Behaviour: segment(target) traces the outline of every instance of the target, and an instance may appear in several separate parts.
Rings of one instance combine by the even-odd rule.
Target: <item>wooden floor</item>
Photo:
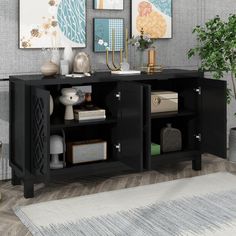
[[[180,163],[176,166],[162,166],[157,171],[153,171],[141,173],[133,173],[124,175],[105,177],[93,177],[64,182],[55,182],[46,187],[42,184],[36,185],[35,197],[32,199],[25,199],[22,195],[22,186],[17,186],[13,187],[10,182],[11,181],[0,182],[0,190],[2,193],[2,199],[0,202],[0,235],[3,236],[7,235],[14,236],[14,235],[19,236],[31,235],[26,228],[13,213],[12,207],[53,200],[97,193],[101,192],[133,187],[137,186],[151,184],[171,180],[207,174],[215,172],[226,171],[236,174],[236,164],[232,164],[226,161],[216,157],[208,155],[203,157],[203,166],[202,171],[193,171],[191,167],[191,162]]]

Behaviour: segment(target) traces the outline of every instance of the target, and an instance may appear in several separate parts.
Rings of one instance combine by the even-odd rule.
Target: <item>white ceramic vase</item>
[[[59,66],[54,63],[50,61],[48,61],[44,63],[41,67],[41,73],[45,76],[52,76],[58,73],[59,69]]]
[[[64,48],[64,52],[63,59],[67,61],[68,61],[69,65],[69,73],[72,73],[73,67],[74,54],[71,46],[67,46]]]

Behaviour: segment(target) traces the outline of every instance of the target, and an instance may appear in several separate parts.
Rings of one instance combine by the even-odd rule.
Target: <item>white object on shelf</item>
[[[130,71],[130,66],[126,59],[123,59],[123,62],[121,64],[121,71]]]
[[[73,105],[77,103],[79,99],[80,98],[76,95],[77,91],[75,89],[71,88],[65,88],[61,90],[62,96],[58,98],[62,104],[65,105],[65,114],[64,119],[67,120],[74,120]]]
[[[101,109],[97,108],[99,109],[89,110],[83,110],[75,109],[74,112],[75,120],[83,121],[88,120],[105,119],[106,119],[106,111],[105,109]]]
[[[81,78],[86,77],[85,74],[68,74],[64,76],[68,77],[77,78]]]
[[[69,63],[69,73],[71,73],[73,68],[74,54],[71,46],[67,45],[64,49],[64,52],[63,59],[68,61]]]
[[[134,75],[141,74],[141,71],[133,70],[129,70],[125,71],[111,71],[111,74],[120,75]]]
[[[66,60],[61,60],[60,63],[60,73],[61,75],[65,75],[69,74],[69,62]]]
[[[64,154],[65,150],[64,149],[64,141],[62,137],[58,135],[52,135],[50,138],[50,150],[51,158],[50,165],[50,169],[59,169],[63,168],[63,161],[60,161],[59,158],[59,154]]]
[[[50,117],[52,115],[54,108],[54,102],[52,97],[50,94]]]

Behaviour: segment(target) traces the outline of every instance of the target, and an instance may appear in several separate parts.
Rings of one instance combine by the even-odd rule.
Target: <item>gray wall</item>
[[[191,33],[194,26],[198,24],[202,24],[206,19],[214,16],[217,14],[225,16],[233,12],[236,6],[236,0],[173,0],[173,39],[161,40],[157,41],[158,49],[158,57],[159,63],[167,67],[182,68],[190,69],[197,68],[199,62],[198,58],[188,60],[185,53],[196,43],[194,37]],[[12,74],[38,73],[42,62],[42,57],[41,50],[35,49],[18,49],[18,0],[1,0],[0,4],[0,79],[5,78]],[[105,60],[105,55],[100,53],[93,53],[92,48],[92,21],[94,17],[124,17],[126,26],[129,26],[130,12],[130,0],[124,0],[125,6],[123,11],[99,11],[91,9],[93,0],[87,0],[87,38],[88,40],[86,49],[78,50],[88,52],[92,59],[93,69],[102,70],[106,69]]]
[[[226,17],[229,13],[233,13],[236,8],[236,0],[173,0],[173,39],[161,40],[157,41],[158,51],[158,62],[169,68],[175,68],[196,69],[199,63],[199,59],[195,58],[191,60],[187,59],[186,54],[189,48],[193,47],[196,43],[195,39],[191,32],[194,26],[204,23],[208,19],[218,14]],[[18,49],[18,0],[0,0],[0,78],[6,78],[11,74],[39,73],[39,69],[41,65],[42,59],[41,51],[28,49],[26,50]],[[79,51],[85,51],[89,53],[92,59],[93,68],[96,70],[102,70],[106,69],[104,54],[94,54],[92,51],[92,21],[94,17],[125,17],[126,26],[129,26],[130,10],[130,0],[124,0],[125,6],[123,11],[96,11],[92,9],[92,4],[93,0],[87,0],[87,36],[88,40],[87,44],[87,48]],[[0,139],[5,143],[2,151],[3,157],[2,159],[0,151],[0,178],[8,178],[10,173],[7,166],[8,150],[8,94],[8,83],[0,82]],[[228,129],[235,125],[235,119],[233,115],[236,110],[236,105],[234,101],[229,107],[228,112]]]
[[[1,51],[0,60],[0,78],[8,77],[9,74],[34,73],[38,73],[42,60],[41,50],[35,49],[18,49],[18,0],[0,0],[0,53]],[[158,42],[159,50],[159,63],[160,63],[169,67],[174,67],[195,68],[198,63],[198,60],[187,60],[186,55],[187,50],[195,44],[194,38],[191,33],[193,26],[194,26],[202,22],[201,0],[173,0],[174,9],[173,10],[174,17],[173,18],[173,39],[165,40],[161,40]],[[125,6],[123,11],[99,11],[91,9],[93,0],[87,0],[87,36],[88,40],[86,49],[80,50],[88,52],[91,56],[94,69],[106,69],[105,60],[105,54],[97,53],[92,53],[92,25],[94,17],[125,17],[125,25],[129,27],[130,11],[130,0],[124,0]]]

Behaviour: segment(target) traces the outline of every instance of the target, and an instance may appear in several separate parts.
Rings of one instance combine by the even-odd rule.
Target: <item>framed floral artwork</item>
[[[114,47],[114,51],[119,51],[124,48],[124,19],[118,18],[94,18],[94,52],[106,52],[107,48],[110,52]]]
[[[19,48],[41,48],[64,47],[67,45],[80,48],[86,47],[86,0],[19,0]]]
[[[152,39],[167,38],[172,38],[172,0],[131,0],[131,32],[132,36],[139,36],[141,31],[143,28],[144,34],[149,35]]]
[[[94,9],[103,10],[123,10],[124,8],[124,0],[93,0],[94,2]]]

